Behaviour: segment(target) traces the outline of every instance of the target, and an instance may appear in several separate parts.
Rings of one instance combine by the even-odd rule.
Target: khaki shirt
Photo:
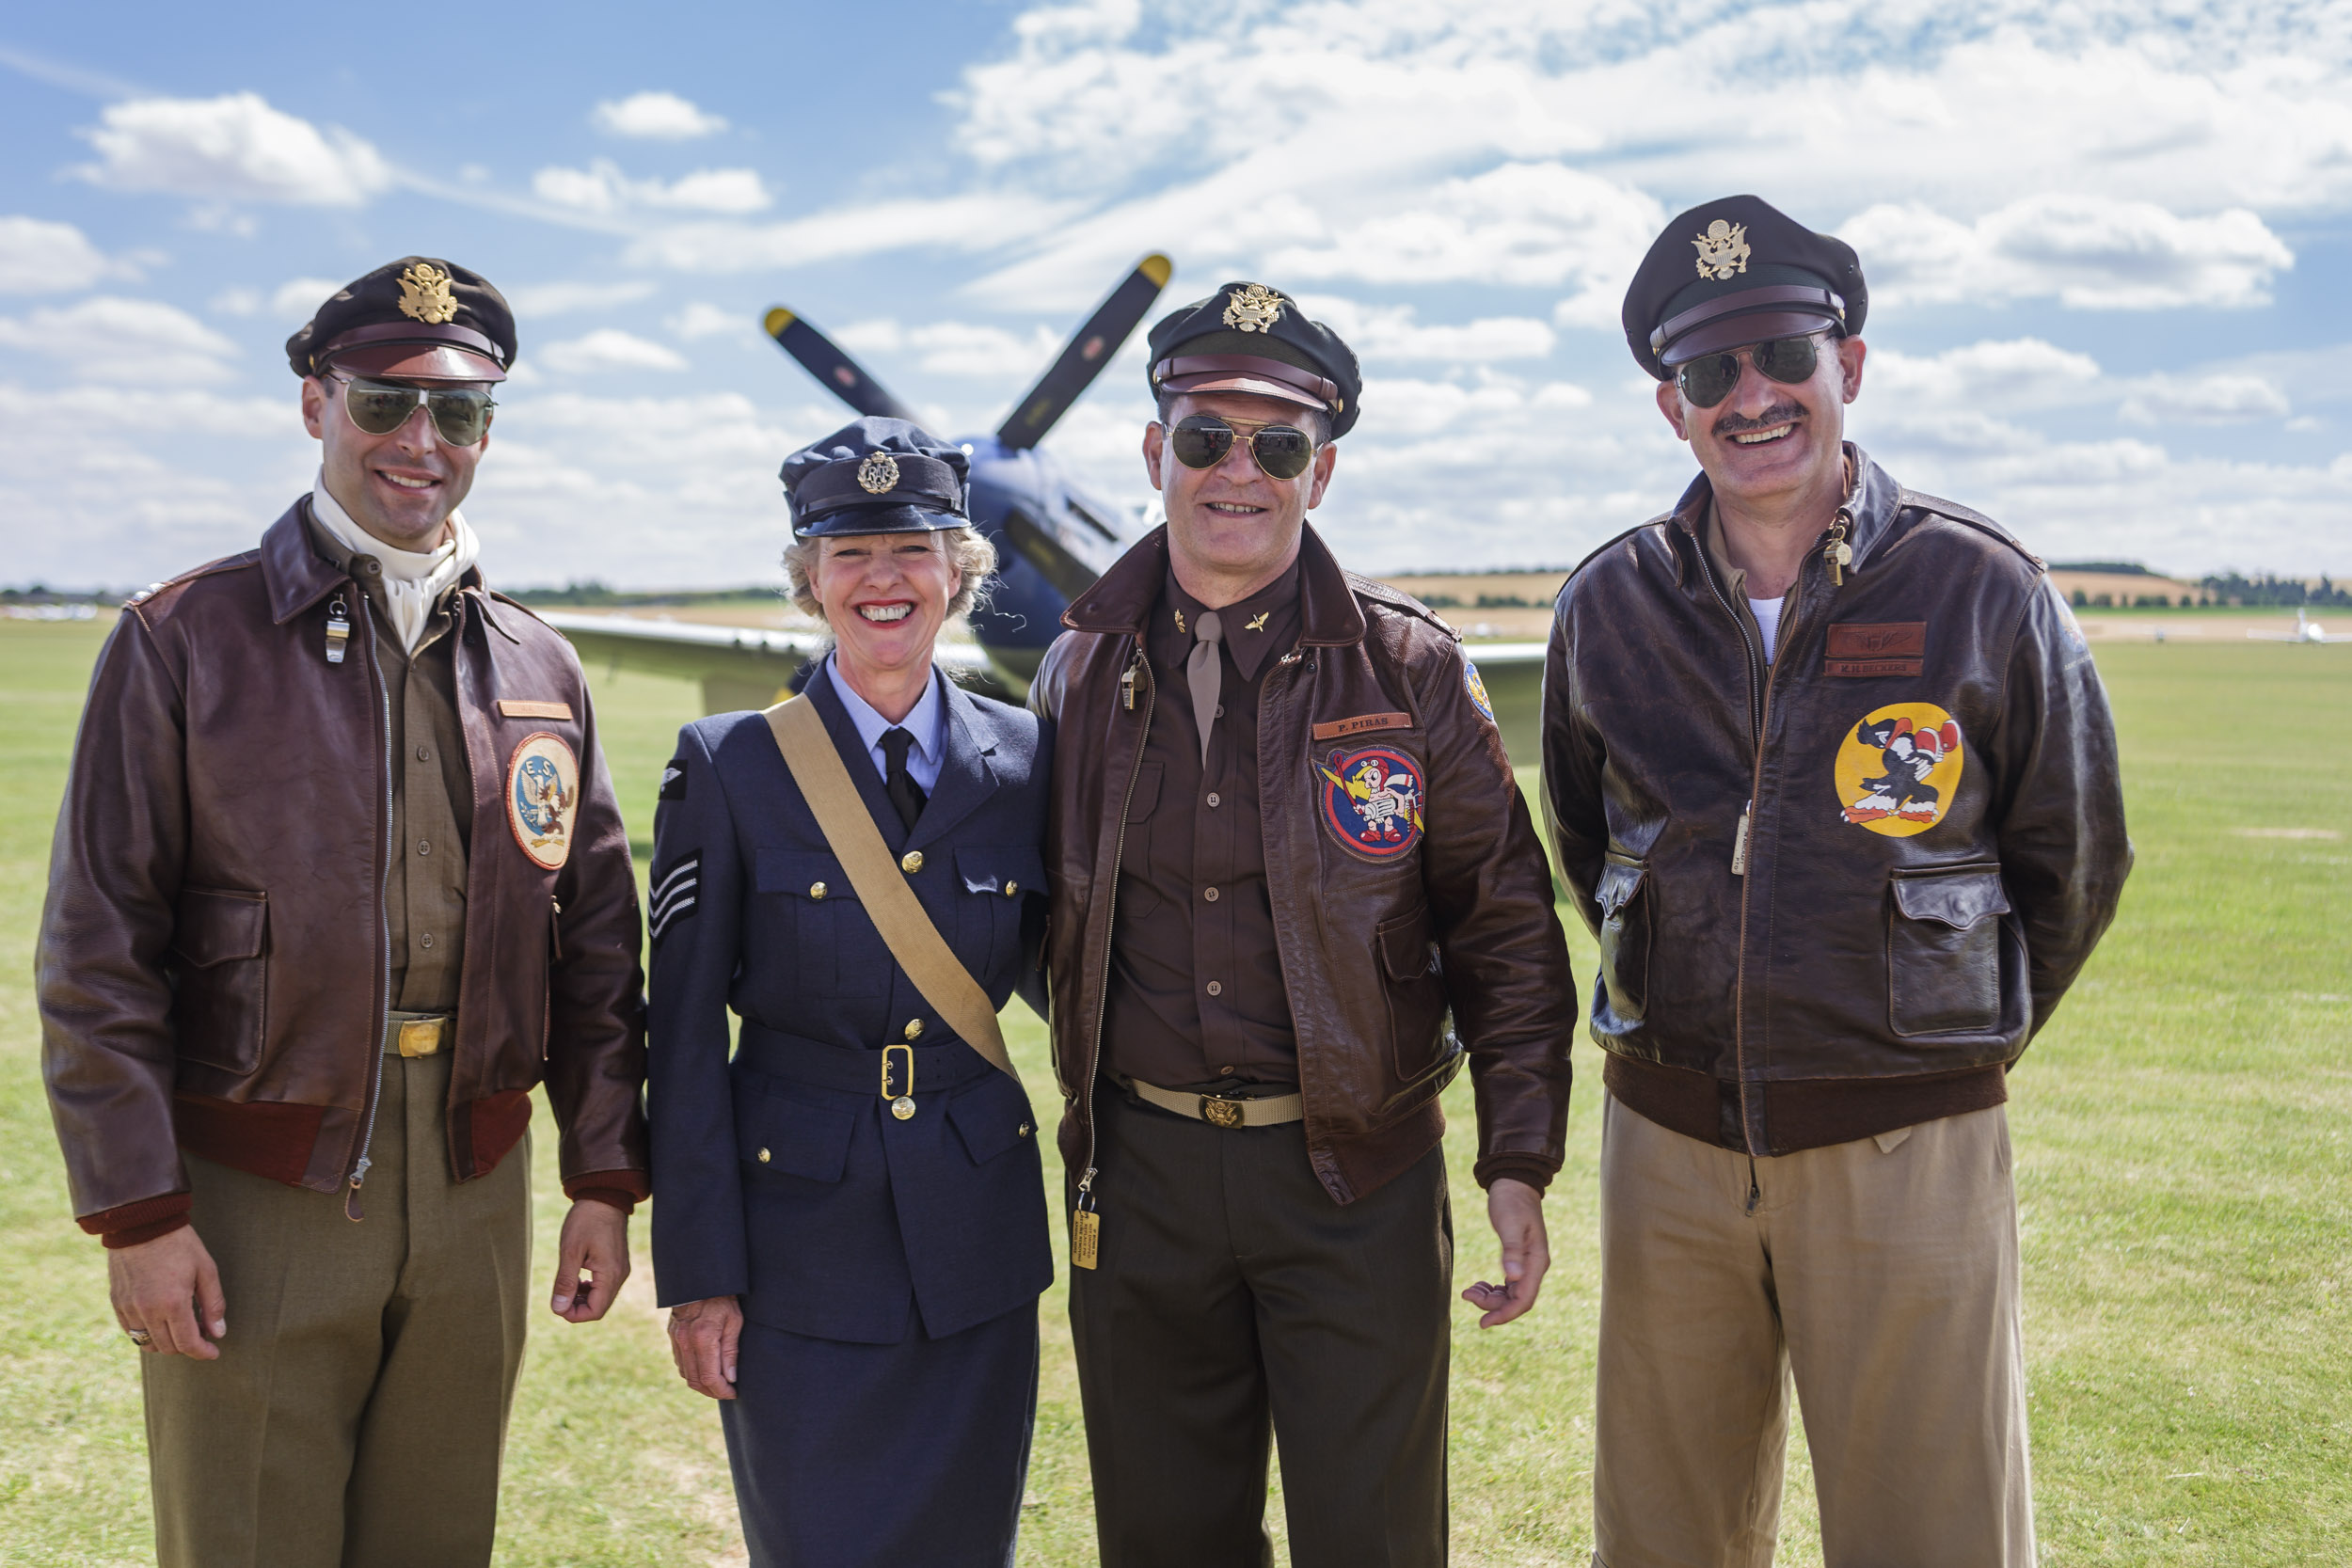
[[[454,588],[439,601],[414,655],[405,651],[386,611],[381,562],[373,556],[350,553],[312,520],[310,534],[319,556],[355,579],[371,607],[376,661],[387,697],[390,767],[390,867],[385,894],[389,948],[389,1006],[399,1012],[454,1012],[459,997],[473,792],[454,689]]]

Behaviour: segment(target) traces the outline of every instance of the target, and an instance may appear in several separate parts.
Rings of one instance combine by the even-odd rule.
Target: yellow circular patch
[[[540,731],[523,738],[511,755],[506,783],[506,802],[510,826],[516,843],[536,864],[549,870],[560,869],[567,861],[580,794],[579,766],[574,752],[561,736]]]
[[[1963,777],[1964,755],[1960,727],[1944,709],[1926,703],[1898,703],[1868,713],[1844,737],[1835,763],[1835,782],[1842,820],[1887,836],[1912,836],[1933,827],[1945,815]]]

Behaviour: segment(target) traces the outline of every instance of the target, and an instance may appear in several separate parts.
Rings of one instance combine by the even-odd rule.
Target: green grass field
[[[2048,1563],[2341,1564],[2352,1559],[2352,649],[2171,643],[2100,648],[2120,717],[2138,864],[2120,921],[2065,1008],[2013,1078],[2040,1533]],[[40,1085],[30,961],[51,829],[83,686],[103,632],[85,626],[0,624],[0,1561],[52,1566],[151,1560],[135,1356],[107,1313],[102,1251],[73,1227]],[[535,1325],[508,1450],[501,1565],[704,1564],[741,1560],[716,1416],[672,1375],[648,1279],[642,1273],[605,1323]],[[1581,1564],[1589,1553],[1597,1062],[1581,1042],[1568,1164],[1549,1204],[1557,1263],[1533,1318],[1486,1335],[1457,1308],[1452,1465],[1455,1560],[1465,1564]],[[1089,1485],[1060,1290],[1045,1301],[1045,1371],[1022,1563],[1091,1562]],[[693,712],[689,686],[631,675],[597,686],[610,757],[642,840],[674,726]],[[1464,1277],[1492,1272],[1494,1252],[1469,1171],[1467,1085],[1455,1085],[1451,1152]],[[1781,1561],[1820,1562],[1802,1448],[1796,1445]],[[1017,1006],[1009,1034],[1031,1085],[1049,1085],[1041,1029]],[[539,1262],[548,1263],[560,1205],[541,1139]],[[1569,918],[1580,975],[1591,975],[1591,946]]]

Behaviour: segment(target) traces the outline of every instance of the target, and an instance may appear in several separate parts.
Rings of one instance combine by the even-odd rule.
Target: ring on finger
[[[133,1343],[142,1349],[151,1349],[152,1335],[145,1328],[132,1327],[124,1331]]]

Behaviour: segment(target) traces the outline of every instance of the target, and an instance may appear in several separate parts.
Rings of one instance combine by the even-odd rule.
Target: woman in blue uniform
[[[652,874],[649,1102],[657,1204],[652,1235],[657,1275],[681,1376],[720,1405],[750,1557],[759,1565],[1003,1565],[1010,1562],[1028,1456],[1038,1367],[1037,1297],[1052,1277],[1037,1122],[1020,1083],[960,1039],[895,960],[800,788],[763,714],[720,714],[685,726],[660,788]],[[786,558],[795,601],[828,622],[835,645],[805,688],[864,807],[932,924],[996,1007],[1035,970],[1051,739],[1028,712],[963,692],[932,666],[933,641],[994,566],[990,545],[966,526],[964,453],[901,420],[866,418],[795,454],[783,467],[796,538]],[[728,1009],[741,1020],[730,1061]]]

